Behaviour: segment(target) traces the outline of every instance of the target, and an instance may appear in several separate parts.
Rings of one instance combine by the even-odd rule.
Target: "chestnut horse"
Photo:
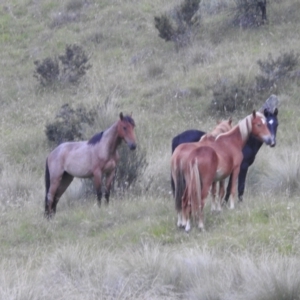
[[[182,169],[186,167],[185,164],[189,156],[189,153],[200,145],[200,143],[206,140],[214,140],[219,134],[224,133],[228,131],[232,128],[232,120],[230,117],[229,120],[219,122],[215,129],[211,132],[202,136],[201,140],[197,142],[180,144],[175,150],[171,158],[171,181],[174,182],[173,197],[174,195],[175,201],[176,209],[178,213],[178,219],[177,226],[180,227],[182,226],[181,210],[181,201],[185,188],[185,183],[183,177],[181,173]],[[216,190],[216,186],[214,183],[212,188],[213,202],[212,210],[215,203]],[[220,193],[222,193],[222,198],[225,192],[223,180],[220,184]]]
[[[187,167],[183,170],[183,174],[186,184],[186,188],[181,202],[183,218],[186,223],[185,230],[189,231],[191,227],[190,224],[190,214],[199,219],[198,228],[204,229],[203,211],[206,199],[210,188],[213,182],[223,180],[232,173],[232,182],[230,196],[230,208],[234,209],[234,200],[236,188],[236,184],[243,156],[242,150],[250,135],[251,134],[268,145],[272,145],[272,136],[267,125],[266,118],[262,113],[253,111],[254,112],[242,120],[228,132],[220,135],[212,142],[208,140],[202,143],[190,152]]]
[[[48,156],[46,162],[45,182],[46,186],[45,209],[45,215],[49,217],[56,212],[56,207],[60,198],[72,181],[74,177],[83,178],[93,178],[94,184],[97,194],[98,205],[100,205],[102,196],[101,185],[102,177],[106,175],[106,181],[105,198],[108,204],[111,186],[115,173],[115,169],[119,159],[117,149],[123,139],[131,150],[135,150],[136,146],[136,139],[134,129],[135,123],[131,116],[123,116],[123,113],[121,112],[118,120],[110,127],[104,131],[96,134],[88,141],[70,142],[66,142],[61,144],[52,151]]]

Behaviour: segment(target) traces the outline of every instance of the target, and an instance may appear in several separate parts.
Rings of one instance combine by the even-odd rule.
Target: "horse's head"
[[[278,124],[277,116],[278,114],[278,109],[276,108],[272,114],[268,109],[265,109],[264,112],[264,116],[266,117],[267,125],[271,134],[272,140],[270,146],[273,147],[276,145],[276,136]]]
[[[211,137],[216,137],[220,134],[227,132],[232,128],[232,120],[231,116],[228,120],[220,121],[217,122],[217,125],[214,130],[207,134],[206,136]]]
[[[124,139],[128,146],[131,150],[135,150],[136,148],[136,139],[134,130],[135,124],[135,123],[131,116],[123,116],[123,114],[121,111],[120,115],[120,119],[118,123],[118,134],[120,138]]]
[[[273,144],[273,140],[272,135],[268,127],[267,120],[265,116],[261,113],[254,110],[252,114],[252,119],[251,124],[252,122],[252,127],[251,131],[252,135],[259,139],[261,141],[267,144],[267,145],[271,145]]]

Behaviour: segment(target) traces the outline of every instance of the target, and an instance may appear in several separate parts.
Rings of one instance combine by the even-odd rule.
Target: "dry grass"
[[[215,126],[217,116],[207,114],[212,97],[212,86],[220,80],[235,82],[240,74],[244,74],[247,82],[252,83],[259,71],[257,61],[266,59],[269,52],[274,57],[300,48],[298,2],[294,0],[268,2],[268,24],[259,28],[243,30],[229,26],[228,10],[235,1],[215,1],[201,0],[202,18],[191,45],[176,52],[174,45],[159,38],[154,26],[154,16],[174,8],[180,1],[67,1],[63,3],[50,1],[9,0],[1,6],[0,15],[1,74],[0,79],[1,122],[0,169],[0,299],[251,299],[299,299],[299,254],[300,239],[299,177],[299,78],[295,78],[280,90],[279,124],[276,149],[263,147],[249,173],[244,203],[232,211],[225,209],[218,215],[211,215],[208,202],[206,209],[206,232],[200,233],[195,229],[188,235],[176,229],[174,204],[170,194],[169,167],[172,137],[188,128],[210,129]],[[44,130],[47,122],[52,121],[60,107],[66,103],[99,108],[99,118],[94,128],[85,128],[87,137],[103,129],[116,119],[120,111],[134,114],[139,145],[147,151],[148,167],[136,187],[122,197],[114,193],[110,206],[98,208],[93,197],[85,198],[80,180],[74,181],[59,203],[56,217],[48,223],[43,217],[44,199],[44,164],[49,148]],[[33,76],[34,61],[63,54],[66,44],[80,44],[91,57],[92,66],[79,86],[54,89],[41,89]],[[234,123],[250,112],[238,112],[233,115]]]

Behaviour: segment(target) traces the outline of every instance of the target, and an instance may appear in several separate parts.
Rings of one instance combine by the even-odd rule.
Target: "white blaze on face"
[[[274,122],[274,120],[270,120],[269,123],[271,126]]]

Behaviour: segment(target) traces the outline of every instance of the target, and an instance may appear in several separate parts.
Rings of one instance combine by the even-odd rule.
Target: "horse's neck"
[[[248,116],[247,117],[240,121],[236,126],[237,127],[239,131],[241,136],[242,146],[243,147],[244,147],[248,140],[251,134],[252,128],[251,118],[252,117]]]
[[[247,125],[247,123],[243,123],[244,121],[243,119],[241,122],[232,128],[229,132],[220,135],[215,139],[218,140],[229,139],[232,141],[232,145],[236,145],[238,148],[242,149],[245,145],[250,135],[251,131],[251,123]]]
[[[115,153],[118,147],[121,143],[122,139],[118,136],[118,129],[117,131],[118,122],[116,122],[110,127],[104,131],[103,138],[103,142],[107,143],[105,144],[107,148],[110,153]]]
[[[263,143],[253,136],[251,134],[246,144],[250,147],[255,155],[256,155],[260,148],[263,144]]]

